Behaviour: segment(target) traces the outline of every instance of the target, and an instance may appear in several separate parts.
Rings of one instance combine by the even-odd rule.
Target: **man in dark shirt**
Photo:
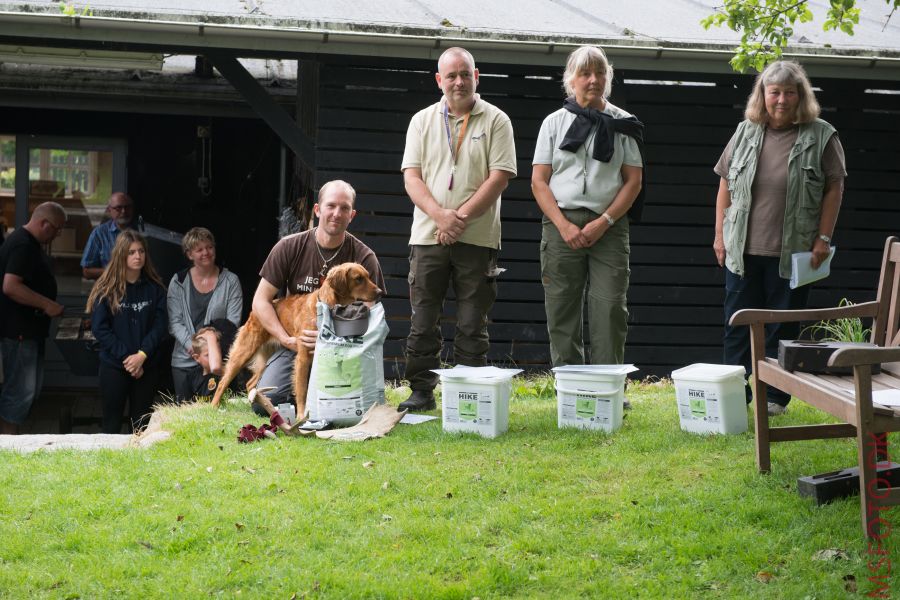
[[[0,393],[0,434],[15,434],[28,415],[34,400],[39,393],[42,380],[44,341],[48,334],[51,318],[61,315],[64,307],[56,302],[57,286],[50,267],[49,258],[40,247],[54,239],[65,225],[67,217],[62,206],[54,202],[46,202],[36,207],[28,223],[10,234],[0,248],[0,276],[2,280],[2,292],[0,296],[0,350],[5,377]]]

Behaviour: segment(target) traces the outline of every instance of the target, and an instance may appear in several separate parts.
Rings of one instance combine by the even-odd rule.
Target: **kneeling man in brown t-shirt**
[[[321,187],[314,210],[319,223],[314,229],[284,237],[272,249],[260,271],[261,278],[252,302],[252,309],[264,327],[283,347],[271,356],[258,383],[259,388],[269,387],[274,389],[266,394],[274,404],[293,402],[291,378],[296,351],[314,351],[318,330],[304,330],[301,336],[289,336],[279,321],[272,303],[277,296],[310,293],[319,288],[331,267],[348,262],[358,262],[367,269],[373,282],[384,291],[385,285],[381,267],[373,251],[346,230],[356,213],[354,208],[356,192],[346,181],[332,180]]]

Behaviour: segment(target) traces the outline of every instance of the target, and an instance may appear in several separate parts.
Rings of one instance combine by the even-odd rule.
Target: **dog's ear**
[[[318,289],[318,301],[323,302],[332,308],[337,302],[336,295],[330,284],[329,280],[326,280],[324,284]]]
[[[320,289],[319,299],[330,306],[334,306],[339,303],[343,296],[346,296],[347,286],[347,270],[344,265],[337,265],[329,271],[325,281]]]
[[[341,275],[342,279],[340,288],[336,288],[336,293],[341,299],[341,304],[347,304],[353,302],[356,298],[356,289],[360,275],[360,273],[363,269],[358,263],[344,263]]]
[[[350,263],[346,263],[339,266],[335,275],[337,277],[334,285],[335,293],[340,296],[347,296],[350,292],[352,284],[352,266]]]

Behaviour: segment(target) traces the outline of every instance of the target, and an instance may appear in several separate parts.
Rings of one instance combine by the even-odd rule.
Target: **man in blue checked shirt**
[[[106,213],[110,218],[93,229],[86,244],[81,262],[84,278],[93,280],[99,278],[110,259],[110,254],[120,230],[131,228],[134,215],[134,207],[133,200],[126,194],[122,192],[113,192],[110,197],[107,204]]]

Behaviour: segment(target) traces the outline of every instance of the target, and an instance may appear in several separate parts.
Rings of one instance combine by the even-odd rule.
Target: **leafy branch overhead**
[[[705,28],[726,26],[733,31],[741,33],[741,41],[729,63],[735,71],[744,72],[751,67],[761,72],[767,64],[779,59],[794,34],[794,24],[813,21],[814,17],[807,0],[724,0],[724,5],[716,8],[716,12],[701,20],[701,24]],[[860,10],[856,0],[830,0],[822,30],[841,31],[848,35],[854,35],[854,26],[859,23]],[[900,6],[900,0],[884,0],[890,10],[885,19],[885,25]]]
[[[59,2],[59,8],[61,13],[66,16],[93,16],[93,12],[88,5],[80,9],[70,2]]]

